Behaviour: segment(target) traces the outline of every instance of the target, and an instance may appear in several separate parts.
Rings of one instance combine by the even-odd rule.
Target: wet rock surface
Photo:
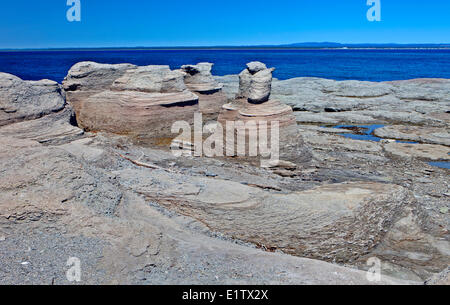
[[[168,145],[150,146],[137,145],[130,136],[99,132],[93,133],[75,126],[71,105],[78,116],[84,108],[76,109],[88,100],[116,104],[125,91],[124,101],[139,104],[153,94],[158,94],[157,105],[165,104],[162,95],[192,93],[183,87],[178,73],[163,67],[138,68],[130,65],[103,65],[85,63],[77,65],[65,80],[69,104],[48,107],[49,111],[31,111],[34,116],[8,117],[0,129],[0,252],[2,259],[0,278],[1,284],[70,284],[65,275],[68,257],[79,257],[82,265],[82,284],[419,284],[448,283],[450,217],[448,169],[429,166],[429,160],[449,160],[446,133],[448,126],[448,80],[419,80],[385,83],[345,82],[307,78],[282,81],[274,80],[270,97],[292,106],[299,125],[291,124],[296,131],[289,158],[264,168],[245,158],[173,156]],[[357,140],[342,136],[356,130],[328,128],[339,123],[353,126],[354,121],[386,125],[374,131],[383,139],[379,142]],[[371,282],[366,279],[367,259],[375,257],[381,260],[382,278],[381,282]],[[217,77],[224,85],[224,93],[238,95],[238,76]],[[318,124],[306,124],[298,115],[309,113]],[[32,89],[30,104],[34,104],[42,87]],[[264,66],[249,63],[249,72],[264,71]],[[0,90],[0,96],[12,96],[8,87]],[[414,140],[419,144],[396,143],[395,140]],[[123,110],[109,113],[120,115]]]

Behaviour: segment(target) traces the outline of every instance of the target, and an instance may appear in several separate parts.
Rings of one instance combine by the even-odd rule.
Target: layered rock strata
[[[58,83],[49,80],[31,81],[25,81],[13,75],[4,73],[0,73],[0,137],[8,137],[12,135],[21,139],[28,139],[36,141],[43,144],[56,143],[64,143],[78,138],[83,135],[83,131],[77,127],[73,119],[73,111],[71,107],[65,103],[65,95],[61,87]]]
[[[0,73],[0,126],[2,126],[17,122],[36,119],[48,114],[62,110],[65,105],[64,95],[59,84],[51,80],[29,81],[25,81],[13,75],[5,73]]]
[[[172,136],[171,127],[175,121],[183,120],[192,123],[194,112],[198,111],[198,97],[186,88],[184,81],[185,74],[180,71],[173,71],[167,66],[150,66],[138,67],[126,64],[116,65],[104,65],[93,63],[80,63],[71,68],[64,82],[64,88],[68,91],[67,99],[73,106],[75,110],[78,124],[87,131],[104,131],[119,134],[126,134],[144,143],[148,141]]]
[[[245,134],[246,144],[247,144],[246,151],[248,153],[248,144],[259,139],[261,143],[260,135],[265,129],[267,136],[268,144],[277,141],[281,143],[295,142],[298,146],[303,144],[296,131],[296,120],[291,107],[281,103],[277,100],[270,99],[273,68],[268,69],[265,64],[258,62],[252,62],[247,64],[247,68],[240,73],[239,78],[239,90],[234,101],[224,105],[217,121],[226,129],[227,124],[233,123],[236,125],[234,136],[236,144],[239,134]],[[278,134],[271,131],[276,127],[278,128]],[[290,145],[281,145],[286,149]]]
[[[222,91],[223,85],[216,82],[211,73],[213,63],[199,63],[196,65],[184,65],[181,67],[181,71],[185,72],[185,76],[184,80],[188,89],[196,94],[199,98],[199,111],[208,119],[217,119],[218,114],[220,111],[222,106],[226,103],[227,99],[226,95]]]

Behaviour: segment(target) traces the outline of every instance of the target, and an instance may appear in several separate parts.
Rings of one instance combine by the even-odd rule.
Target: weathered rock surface
[[[53,81],[48,80],[32,81],[24,81],[13,75],[5,73],[0,73],[0,126],[2,126],[17,122],[39,118],[45,115],[62,110],[65,105],[64,95],[59,84]]]
[[[230,236],[264,246],[268,249],[278,249],[291,254],[339,262],[352,262],[369,252],[380,243],[384,235],[394,221],[400,218],[405,207],[413,201],[408,191],[395,185],[371,183],[352,183],[328,185],[305,191],[282,194],[272,194],[259,189],[233,182],[195,178],[188,181],[181,176],[160,175],[161,182],[150,186],[143,174],[135,171],[126,171],[119,173],[125,183],[154,201],[156,193],[163,204],[184,214],[196,218],[215,231],[223,232]],[[183,188],[177,186],[179,180],[183,182]]]
[[[85,101],[79,103],[81,109],[77,115],[77,119],[80,126],[89,131],[105,131],[118,134],[125,134],[143,141],[150,138],[170,136],[172,123],[181,120],[192,122],[194,113],[198,108],[198,97],[189,91],[170,93],[148,93],[136,91],[105,91],[90,97]]]
[[[226,102],[227,98],[222,91],[223,85],[217,82],[212,76],[211,71],[213,64],[209,63],[199,63],[196,65],[182,65],[181,70],[185,72],[185,76],[184,80],[187,88],[196,94],[199,98],[199,110],[205,115],[207,119],[216,119],[221,108]]]
[[[436,144],[450,146],[450,134],[448,131],[441,128],[418,126],[414,126],[395,125],[391,126],[386,126],[375,130],[374,133],[377,137],[417,142],[429,144]]]
[[[246,283],[263,284],[390,284],[411,283],[387,277],[376,283],[368,282],[365,272],[308,259],[295,257],[280,253],[268,253],[258,249],[205,235],[189,217],[169,217],[129,190],[137,188],[141,191],[149,191],[148,186],[152,185],[162,191],[163,198],[177,194],[185,195],[191,185],[187,183],[183,189],[162,170],[151,171],[136,167],[126,160],[120,161],[114,147],[97,135],[97,139],[84,139],[60,146],[42,145],[35,141],[8,137],[1,137],[0,162],[2,170],[0,174],[0,231],[5,238],[1,240],[0,253],[4,264],[0,271],[1,284],[69,284],[65,275],[67,258],[77,256],[83,265],[82,284],[212,284],[242,284]],[[208,188],[198,197],[206,202],[215,201],[212,191],[221,185],[213,179],[198,179],[208,184]],[[154,181],[147,185],[145,181],[136,185],[128,179],[139,179],[141,175]],[[241,190],[225,183],[226,190],[231,189],[231,200],[237,196],[236,191]],[[166,153],[154,151],[154,155],[164,160]],[[179,190],[172,189],[170,183],[176,183]],[[104,163],[104,158],[116,161]],[[102,169],[108,163],[109,170]]]
[[[448,268],[439,273],[433,276],[433,277],[426,281],[426,285],[450,285],[450,267],[446,267]]]
[[[239,91],[236,98],[248,99],[249,102],[254,103],[263,103],[269,100],[270,95],[271,91],[272,79],[272,73],[275,68],[267,69],[266,65],[260,62],[251,62],[247,64],[247,69],[243,70],[239,75]]]
[[[153,93],[165,93],[182,92],[186,90],[186,86],[184,82],[184,74],[180,71],[172,71],[169,66],[163,66],[152,65],[148,66],[143,66],[128,70],[120,77],[114,80],[111,86],[111,90],[116,91],[135,91]]]
[[[450,80],[440,79],[432,79],[374,83],[354,81],[337,81],[325,79],[306,77],[301,77],[281,81],[273,80],[271,97],[291,106],[298,115],[297,117],[299,122],[307,123],[314,122],[330,124],[353,123],[363,124],[378,123],[396,123],[435,126],[440,127],[448,126],[450,122]],[[228,96],[243,95],[239,90],[239,83],[238,76],[231,75],[215,78],[224,84],[224,90]]]
[[[450,160],[450,147],[440,145],[424,144],[395,143],[388,143],[383,146],[386,152],[398,157],[405,158],[415,158],[427,161],[446,161]]]
[[[19,139],[27,139],[36,141],[43,144],[60,144],[67,143],[82,137],[84,133],[83,130],[73,125],[73,112],[70,107],[66,107],[65,109],[59,112],[50,114],[38,119],[14,123],[9,125],[0,127],[0,136],[6,137],[10,137],[12,136]]]
[[[261,130],[265,130],[269,146],[278,145],[284,150],[281,154],[284,158],[288,158],[292,159],[291,153],[297,155],[301,151],[306,160],[309,156],[303,146],[303,142],[297,132],[295,118],[291,107],[276,100],[269,100],[271,91],[272,73],[273,69],[267,69],[263,63],[257,62],[252,62],[247,65],[247,69],[240,73],[239,82],[239,91],[234,101],[223,106],[218,121],[223,128],[225,141],[228,141],[227,137],[232,136],[235,143],[237,144],[239,135],[244,135],[247,144],[253,143],[257,143]],[[234,123],[236,127],[234,134],[228,135],[225,129],[228,123]],[[246,156],[252,155],[248,144],[245,150]],[[277,130],[273,137],[272,130]],[[261,156],[261,150],[258,155]],[[291,147],[288,143],[292,143]]]
[[[249,102],[254,103],[262,103],[268,101],[270,96],[272,80],[272,73],[274,69],[267,69],[257,72],[252,76],[248,98]]]
[[[72,66],[63,82],[64,89],[68,92],[72,92],[76,91],[77,94],[86,91],[100,92],[109,89],[115,80],[124,75],[126,71],[137,67],[135,65],[127,64],[103,64],[92,62],[81,62]],[[74,95],[74,99],[76,100],[76,95]]]
[[[432,284],[448,282],[450,219],[448,215],[448,170],[429,166],[429,160],[448,160],[448,148],[445,141],[448,122],[447,80],[419,80],[378,84],[351,82],[342,83],[310,78],[274,82],[272,98],[261,104],[252,104],[241,98],[226,106],[222,115],[229,118],[283,121],[295,131],[290,141],[282,144],[280,148],[290,149],[292,159],[264,169],[240,158],[208,158],[174,157],[168,149],[137,146],[127,137],[105,133],[85,133],[74,125],[71,107],[63,105],[35,116],[7,119],[0,129],[0,208],[0,283],[68,284],[65,274],[67,258],[80,257],[83,268],[82,284],[390,284],[427,282]],[[163,108],[169,111],[187,106],[173,103],[175,97],[187,100],[194,94],[182,86],[182,73],[163,66],[137,67],[126,65],[115,66],[83,63],[64,81],[74,106],[83,112],[84,102],[98,117],[80,118],[108,128],[114,122],[131,130],[151,130],[158,134],[164,134],[148,111],[162,115]],[[294,105],[308,107],[308,112],[296,108],[297,118],[302,113],[341,123],[347,120],[378,122],[402,121],[402,125],[384,129],[385,137],[400,138],[408,134],[422,142],[440,139],[440,145],[361,141],[345,138],[335,133],[352,132],[310,125],[296,126],[291,108],[275,101],[276,95]],[[380,282],[369,282],[366,277],[366,260],[374,256],[381,260],[382,278]],[[238,92],[238,76],[223,77],[224,90]],[[32,91],[26,91],[39,105],[41,85],[19,83]],[[363,269],[359,270],[298,256],[307,256]],[[264,70],[257,64],[248,66],[256,74]],[[20,96],[7,87],[5,96]],[[119,114],[133,118],[126,122]]]
[[[92,62],[81,62],[74,65],[69,71],[63,82],[63,87],[67,96],[67,101],[73,106],[76,113],[78,113],[78,103],[85,100],[90,96],[106,90],[109,90],[114,81],[124,75],[126,71],[137,67],[130,64],[103,64]]]
[[[215,81],[211,73],[211,71],[213,64],[211,63],[199,63],[195,65],[183,65],[180,69],[186,73],[185,80],[187,87],[193,91],[204,92],[219,90],[222,88],[222,85]]]
[[[142,143],[146,143],[156,138],[162,138],[172,136],[171,127],[174,122],[182,120],[192,122],[194,112],[198,110],[198,97],[187,89],[184,83],[184,74],[180,71],[171,71],[168,66],[156,66],[136,67],[125,64],[117,65],[102,65],[94,63],[80,63],[71,68],[64,84],[67,92],[67,101],[73,105],[76,115],[78,125],[88,131],[105,131],[118,134],[127,134]]]
[[[248,63],[247,62],[247,67],[248,71],[252,74],[254,74],[260,71],[267,69],[267,66],[263,63],[255,61],[252,62]]]

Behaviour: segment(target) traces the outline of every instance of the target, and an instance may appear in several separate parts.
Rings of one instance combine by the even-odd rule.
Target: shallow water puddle
[[[441,168],[450,169],[450,162],[428,162],[428,164],[432,166]]]
[[[338,125],[333,127],[333,128],[350,130],[354,132],[350,133],[343,133],[338,135],[357,140],[361,140],[379,142],[383,139],[374,135],[373,134],[376,129],[380,128],[385,127],[385,125],[377,124],[371,125]],[[408,141],[396,140],[397,143],[418,144],[418,142]]]
[[[352,133],[348,133],[338,134],[340,135],[349,138],[357,140],[362,140],[379,142],[382,138],[377,137],[373,135],[374,130],[385,126],[383,125],[338,125],[333,127],[333,128],[350,130],[354,132]]]

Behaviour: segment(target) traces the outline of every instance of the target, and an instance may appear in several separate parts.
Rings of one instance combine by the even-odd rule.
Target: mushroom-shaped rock
[[[260,140],[258,136],[266,132],[268,136],[273,128],[280,128],[277,132],[279,135],[277,139],[271,138],[270,142],[276,141],[282,143],[280,154],[289,158],[298,158],[299,152],[302,157],[307,159],[311,156],[305,147],[296,127],[296,120],[291,107],[282,103],[277,100],[270,100],[272,76],[273,68],[267,69],[264,63],[256,62],[247,63],[247,68],[240,73],[239,78],[239,91],[234,101],[223,106],[217,121],[223,126],[227,126],[229,122],[234,122],[235,130],[236,135],[243,134],[249,142]],[[237,137],[232,133],[234,139],[228,138],[231,134],[223,133],[223,137],[231,143],[237,144]]]
[[[216,119],[222,107],[225,103],[227,99],[225,94],[222,91],[223,85],[216,82],[211,73],[213,63],[199,63],[195,65],[183,65],[181,69],[185,74],[184,80],[187,88],[195,93],[199,98],[199,109],[206,117],[206,119]]]
[[[251,62],[247,64],[247,68],[242,71],[239,75],[239,90],[236,98],[243,98],[248,99],[249,102],[254,103],[263,103],[268,101],[270,96],[271,91],[272,77],[272,72],[276,69],[272,68],[268,69],[264,63],[258,62]]]
[[[216,91],[222,89],[222,85],[221,85],[215,81],[211,73],[211,71],[213,64],[211,63],[199,63],[196,65],[183,65],[180,69],[186,73],[185,80],[186,85],[190,90],[198,92],[203,92]]]
[[[250,103],[263,103],[268,101],[270,96],[271,91],[272,77],[273,68],[261,70],[253,75],[251,79],[250,88],[248,98]]]

